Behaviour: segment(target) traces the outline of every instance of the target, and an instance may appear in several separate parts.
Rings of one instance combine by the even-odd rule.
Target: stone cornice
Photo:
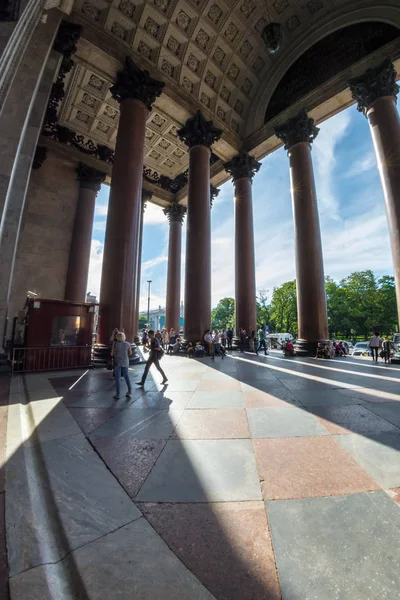
[[[187,210],[186,206],[176,203],[178,202],[173,202],[167,207],[163,209],[164,214],[166,215],[170,223],[173,222],[179,222],[182,224]]]
[[[232,175],[234,181],[243,178],[247,178],[252,180],[256,172],[258,172],[262,164],[245,151],[241,151],[241,152],[224,165],[225,170]]]
[[[190,117],[185,124],[177,133],[181,140],[190,148],[197,145],[202,145],[210,148],[213,143],[219,140],[223,131],[215,127],[212,121],[207,121],[203,114],[198,110],[193,117]]]
[[[382,97],[388,96],[392,96],[397,100],[397,95],[400,89],[396,81],[396,71],[390,58],[388,58],[375,67],[367,69],[361,76],[349,80],[348,84],[352,93],[352,97],[357,103],[357,110],[365,114],[368,108],[372,105],[374,101]]]
[[[147,70],[142,70],[136,66],[131,57],[126,56],[123,70],[117,73],[116,82],[110,89],[113,98],[119,102],[121,102],[126,99],[135,99],[141,101],[150,110],[156,98],[160,96],[165,84],[162,82],[152,78]]]
[[[319,132],[319,128],[315,126],[313,119],[308,116],[307,112],[303,109],[298,114],[275,128],[275,134],[284,144],[285,149],[288,150],[294,145],[301,142],[306,142],[311,144],[317,136]]]
[[[93,191],[97,194],[99,191],[102,184],[105,180],[106,174],[95,169],[83,163],[79,163],[77,169],[77,178],[80,184],[80,189],[89,189]]]

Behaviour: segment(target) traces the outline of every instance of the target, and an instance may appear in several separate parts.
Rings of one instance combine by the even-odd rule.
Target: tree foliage
[[[211,327],[219,329],[225,328],[234,327],[234,298],[227,297],[220,300],[216,308],[212,309],[211,314]]]
[[[274,287],[271,303],[270,313],[271,319],[270,330],[280,332],[288,332],[293,335],[297,335],[297,306],[296,285],[296,281],[294,280],[285,283],[278,287]]]

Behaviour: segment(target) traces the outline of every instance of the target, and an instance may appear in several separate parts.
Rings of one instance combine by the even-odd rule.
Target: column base
[[[328,340],[323,339],[316,341],[311,341],[303,339],[299,339],[296,341],[295,348],[296,354],[299,356],[311,356],[315,357],[318,345],[318,343],[326,344]]]

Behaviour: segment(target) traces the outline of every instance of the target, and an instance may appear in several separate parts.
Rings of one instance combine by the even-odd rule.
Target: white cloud
[[[335,180],[333,176],[336,162],[336,157],[335,153],[337,144],[342,140],[351,121],[351,114],[347,111],[343,111],[322,124],[319,134],[313,144],[313,162],[315,170],[316,179],[317,195],[321,217],[328,218],[334,220],[340,219],[339,214],[340,203],[334,192],[334,188]]]
[[[163,209],[159,206],[148,201],[144,214],[144,225],[149,225],[162,224],[166,226],[168,225],[168,221],[166,216],[163,212]]]
[[[141,273],[142,275],[146,274],[150,274],[152,269],[156,266],[163,263],[168,261],[168,256],[164,254],[162,254],[159,256],[142,263],[142,268]]]
[[[96,216],[101,217],[106,217],[108,213],[108,204],[104,205],[96,205],[95,212],[95,218]]]
[[[91,245],[90,259],[88,281],[87,291],[94,295],[99,299],[101,276],[103,257],[103,244],[99,241],[93,238]]]
[[[353,176],[358,176],[366,172],[370,171],[370,169],[377,168],[377,164],[375,152],[371,151],[363,158],[356,161],[346,174],[346,178],[355,177]]]

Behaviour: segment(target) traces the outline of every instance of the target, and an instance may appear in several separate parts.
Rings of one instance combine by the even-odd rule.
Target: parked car
[[[369,346],[369,342],[359,342],[355,344],[352,356],[361,356],[363,355],[368,356],[372,355]]]

